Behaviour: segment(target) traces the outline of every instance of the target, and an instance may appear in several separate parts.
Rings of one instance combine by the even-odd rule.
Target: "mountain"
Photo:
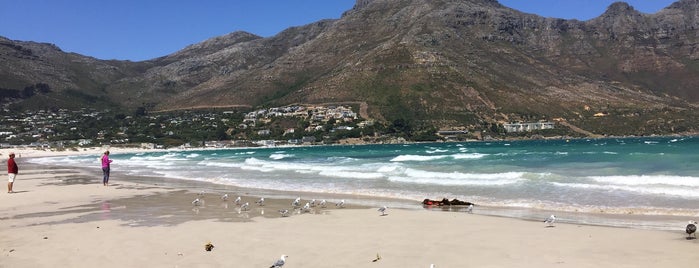
[[[699,101],[699,19],[699,0],[681,0],[654,14],[642,14],[624,2],[614,3],[599,17],[586,21],[547,18],[510,9],[493,0],[358,0],[354,7],[336,20],[326,20],[288,29],[272,37],[264,38],[245,32],[235,32],[192,45],[173,54],[143,62],[105,61],[62,51],[53,45],[0,39],[0,92],[18,91],[40,84],[51,88],[20,101],[34,106],[67,104],[76,99],[94,104],[127,107],[145,106],[153,110],[189,109],[193,108],[278,106],[297,103],[360,103],[367,107],[367,116],[386,121],[401,119],[440,127],[461,126],[476,127],[494,123],[559,119],[571,122],[597,133],[604,133],[621,126],[628,134],[639,128],[668,132],[695,131],[696,105]],[[602,113],[605,118],[592,118],[593,113]]]

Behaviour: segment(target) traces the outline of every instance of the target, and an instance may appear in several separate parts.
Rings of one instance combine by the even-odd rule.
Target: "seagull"
[[[344,208],[345,202],[344,198],[343,200],[340,201],[335,204],[336,206],[336,207],[340,208]]]
[[[227,201],[229,198],[228,194],[224,194],[221,198],[223,201]]]
[[[203,190],[199,192],[198,195],[198,196],[203,197],[205,193]]]
[[[553,226],[555,221],[556,221],[556,219],[555,215],[551,215],[543,222],[548,223],[548,226],[551,227]]]
[[[309,212],[310,210],[310,203],[307,202],[303,207],[302,210],[304,212]]]
[[[285,261],[288,256],[286,255],[281,255],[280,259],[275,262],[270,268],[281,268],[285,263]]]
[[[289,210],[287,209],[282,209],[278,211],[280,212],[278,213],[280,213],[282,217],[288,217],[289,215]]]
[[[245,202],[247,203],[242,204],[241,209],[243,211],[247,211],[249,207],[249,202]]]
[[[241,198],[239,195],[234,201],[236,205],[241,205]]]
[[[312,207],[315,207],[316,205],[316,199],[312,199],[310,203],[311,208]]]
[[[473,206],[474,208],[473,204],[469,204],[469,206],[467,208],[466,212],[469,213],[473,213]]]
[[[202,201],[198,198],[196,198],[196,199],[192,201],[192,205],[197,206],[199,206],[200,205]]]
[[[326,204],[327,204],[326,200],[322,199],[324,200],[321,200],[319,204],[321,208],[326,208]]]
[[[291,204],[292,206],[296,208],[300,206],[300,199],[301,201],[300,197],[297,197]]]
[[[380,253],[377,253],[376,257],[373,261],[372,259],[372,262],[376,262],[380,260],[381,258],[379,254]]]
[[[387,215],[386,212],[386,211],[388,207],[387,206],[383,206],[379,208],[378,211],[381,212],[381,216],[383,216]]]
[[[688,235],[687,239],[692,239],[691,235],[694,234],[694,239],[696,239],[697,222],[695,221],[690,220],[687,226],[686,227],[686,232]]]
[[[257,201],[255,202],[260,206],[264,206],[264,201],[265,201],[264,197],[262,197]]]

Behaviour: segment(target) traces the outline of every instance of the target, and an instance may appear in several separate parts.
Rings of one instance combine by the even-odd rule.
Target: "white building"
[[[503,125],[507,133],[508,132],[527,132],[535,130],[553,129],[555,124],[551,122],[537,122],[535,123],[513,123],[505,124]]]

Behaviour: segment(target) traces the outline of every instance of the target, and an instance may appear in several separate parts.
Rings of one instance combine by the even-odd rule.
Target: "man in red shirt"
[[[18,167],[14,159],[15,157],[14,151],[9,154],[9,158],[7,162],[8,166],[8,178],[9,176],[8,185],[8,193],[14,193],[13,190],[13,184],[17,174],[18,174]]]

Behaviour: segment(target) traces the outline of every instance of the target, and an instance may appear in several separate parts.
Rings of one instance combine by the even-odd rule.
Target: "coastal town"
[[[18,113],[10,113],[6,109],[2,117],[3,123],[0,127],[0,147],[7,147],[19,145],[42,148],[56,148],[128,144],[152,148],[172,147],[174,146],[189,147],[213,146],[218,147],[250,145],[266,146],[278,144],[312,144],[335,139],[372,135],[375,131],[373,120],[360,119],[356,113],[348,106],[287,106],[255,110],[250,112],[230,111],[187,111],[174,113],[136,114],[127,115],[123,113],[90,109],[82,109],[74,111],[63,109],[30,111]]]
[[[475,138],[467,128],[461,127],[446,129],[428,129],[423,131],[423,137],[416,137],[413,132],[419,132],[399,120],[385,126],[372,119],[361,118],[353,107],[345,105],[311,106],[293,105],[252,110],[247,112],[230,110],[196,111],[184,111],[165,113],[152,113],[138,112],[131,114],[107,110],[101,111],[85,108],[78,110],[59,109],[31,111],[12,113],[6,108],[2,114],[3,123],[0,127],[0,148],[18,146],[61,149],[110,145],[136,147],[153,149],[157,148],[226,147],[329,144],[353,142],[398,143],[419,139],[429,141],[466,140]],[[554,129],[554,123],[546,122],[505,124],[498,128],[507,133],[529,132],[540,130]]]
[[[416,137],[413,132],[419,132],[402,121],[393,122],[388,125],[380,124],[376,120],[361,118],[352,106],[343,105],[313,106],[292,105],[247,111],[223,110],[201,111],[184,111],[165,113],[146,113],[142,111],[131,114],[108,110],[101,111],[85,108],[77,110],[62,109],[29,111],[12,113],[6,108],[2,113],[3,124],[0,128],[0,148],[15,146],[62,149],[110,145],[146,148],[168,148],[260,146],[330,144],[348,142],[399,143],[418,139],[428,141],[483,139],[463,127],[444,129],[425,129],[422,137]],[[548,122],[502,124],[498,129],[505,133],[519,133],[554,129],[554,123]]]

